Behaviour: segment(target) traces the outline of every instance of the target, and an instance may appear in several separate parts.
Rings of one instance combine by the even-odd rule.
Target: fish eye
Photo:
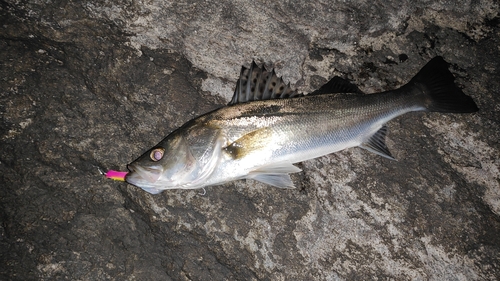
[[[152,150],[150,156],[151,160],[156,161],[157,161],[161,160],[164,154],[165,149],[163,148],[156,148]]]

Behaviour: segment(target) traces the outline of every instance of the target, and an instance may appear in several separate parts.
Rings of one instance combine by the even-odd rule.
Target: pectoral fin
[[[273,163],[261,166],[249,173],[246,177],[247,178],[259,181],[271,185],[282,188],[294,188],[293,183],[288,173],[294,173],[302,171],[299,168],[288,162],[281,162],[277,163]],[[224,148],[224,150],[228,155],[234,159],[240,159],[254,152],[261,153],[263,148],[267,147],[272,139],[272,131],[267,128],[262,128],[246,134]]]
[[[246,134],[224,148],[225,151],[234,159],[240,159],[253,152],[258,151],[268,145],[267,141],[269,141],[272,137],[272,131],[266,128],[262,128]]]
[[[387,128],[385,125],[380,129],[373,135],[364,143],[360,145],[360,147],[377,154],[383,157],[393,160],[395,160],[396,159],[392,156],[385,143],[385,137],[387,133]]]
[[[260,168],[249,173],[248,178],[255,180],[274,186],[281,188],[294,188],[294,185],[288,173],[293,173],[302,171],[297,167],[289,163],[276,163],[272,164],[260,167]]]

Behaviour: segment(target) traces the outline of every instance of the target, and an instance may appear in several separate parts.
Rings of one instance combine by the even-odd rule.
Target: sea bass
[[[319,89],[307,95],[299,94],[272,71],[268,71],[254,63],[248,68],[243,67],[232,99],[228,105],[187,122],[129,165],[126,181],[154,195],[168,189],[194,189],[221,184],[240,179],[251,179],[282,188],[290,188],[294,186],[289,174],[301,171],[292,164],[353,147],[360,147],[390,159],[394,159],[385,144],[387,129],[385,124],[393,118],[412,111],[422,111],[456,113],[469,113],[479,111],[475,102],[454,84],[454,77],[442,57],[435,57],[423,67],[409,83],[395,90],[372,94],[364,94],[354,85],[339,77],[335,77]]]

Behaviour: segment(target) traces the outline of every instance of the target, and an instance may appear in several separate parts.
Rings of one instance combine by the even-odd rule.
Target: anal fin
[[[380,129],[365,142],[364,143],[360,145],[360,147],[377,154],[381,156],[392,160],[396,160],[392,155],[388,149],[385,142],[385,138],[387,133],[387,128],[385,124],[381,129]]]

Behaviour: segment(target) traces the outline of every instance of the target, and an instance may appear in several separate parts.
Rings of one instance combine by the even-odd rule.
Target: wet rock
[[[0,115],[0,252],[2,280],[102,280],[290,280],[414,279],[419,280],[492,280],[499,277],[500,244],[499,127],[499,39],[498,3],[491,1],[457,5],[437,3],[384,1],[374,4],[360,1],[330,4],[306,1],[257,3],[211,2],[198,1],[178,2],[148,1],[144,3],[118,1],[66,2],[17,1],[0,3]],[[301,91],[310,92],[335,74],[350,79],[367,93],[392,89],[406,83],[429,59],[438,54],[446,58],[461,87],[476,100],[481,111],[474,114],[409,114],[389,122],[388,146],[398,161],[390,161],[356,148],[297,164],[304,170],[292,177],[298,188],[291,190],[276,189],[248,179],[206,189],[206,196],[196,191],[173,190],[154,196],[127,184],[103,179],[98,169],[124,170],[127,164],[184,122],[228,103],[241,66],[255,60],[275,69]]]

